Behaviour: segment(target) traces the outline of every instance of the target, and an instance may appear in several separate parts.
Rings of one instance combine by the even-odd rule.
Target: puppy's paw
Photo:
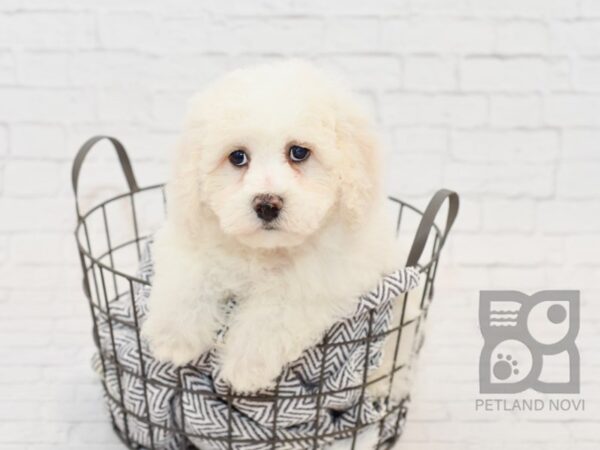
[[[261,343],[247,335],[245,339],[241,334],[235,336],[228,336],[221,362],[221,377],[232,386],[236,392],[253,392],[274,387],[276,380],[286,363],[283,346],[274,338]]]
[[[212,341],[205,336],[192,330],[187,330],[171,322],[156,318],[156,316],[150,316],[142,327],[142,336],[147,339],[152,353],[158,360],[171,363],[177,366],[182,366],[196,359],[210,348]]]
[[[276,378],[280,373],[282,368],[277,364],[268,361],[268,357],[257,352],[252,352],[230,357],[223,361],[221,373],[221,377],[232,386],[233,390],[237,392],[255,392],[262,389],[266,389],[274,387]]]

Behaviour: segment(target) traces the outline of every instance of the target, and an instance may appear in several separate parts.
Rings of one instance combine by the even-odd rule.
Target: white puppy
[[[357,105],[348,90],[307,63],[290,61],[233,71],[193,98],[176,157],[175,171],[168,187],[169,212],[166,223],[155,239],[156,272],[149,307],[149,315],[143,330],[156,357],[183,366],[214,345],[216,332],[224,324],[223,303],[233,295],[238,301],[222,350],[222,374],[237,391],[251,391],[270,386],[284,365],[298,358],[304,349],[317,343],[331,324],[354,311],[357,296],[375,286],[382,274],[400,268],[403,256],[394,251],[393,221],[384,213],[386,200],[380,188],[380,147],[368,115]]]

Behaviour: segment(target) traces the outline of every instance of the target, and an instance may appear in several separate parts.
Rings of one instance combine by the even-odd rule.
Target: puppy
[[[167,221],[157,235],[154,249],[156,274],[143,333],[157,358],[179,365],[187,364],[215,345],[216,332],[225,322],[223,303],[234,296],[239,304],[227,322],[228,330],[220,352],[222,360],[222,375],[236,391],[247,392],[271,386],[284,365],[298,358],[306,348],[318,343],[327,329],[339,319],[355,312],[357,296],[371,289],[383,275],[402,266],[402,255],[395,251],[394,221],[385,214],[386,199],[381,190],[380,145],[368,116],[339,81],[325,75],[306,62],[288,61],[237,70],[217,81],[192,99],[177,153],[173,175],[167,187],[169,209]]]

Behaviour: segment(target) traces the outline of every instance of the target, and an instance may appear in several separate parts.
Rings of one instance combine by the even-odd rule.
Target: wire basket
[[[151,415],[149,398],[161,385],[162,381],[148,374],[150,362],[139,332],[141,319],[145,306],[137,303],[141,292],[149,292],[151,280],[140,274],[140,264],[144,264],[144,248],[166,213],[166,198],[163,184],[139,188],[130,161],[123,145],[113,137],[98,136],[88,140],[80,149],[73,163],[72,182],[76,201],[77,223],[75,233],[83,275],[83,289],[89,303],[93,324],[93,335],[97,350],[97,363],[115,432],[128,448],[228,449],[325,449],[334,438],[347,439],[348,449],[365,450],[356,442],[363,429],[378,427],[377,450],[390,449],[401,434],[407,411],[408,396],[391,401],[390,393],[399,372],[407,369],[420,349],[422,338],[411,343],[411,361],[397,361],[403,333],[410,326],[415,336],[421,335],[433,293],[433,287],[441,251],[458,212],[458,195],[448,190],[437,191],[424,212],[396,198],[389,198],[398,209],[396,229],[406,236],[406,223],[413,221],[415,232],[406,265],[416,267],[422,275],[422,289],[400,294],[400,312],[388,329],[373,334],[370,322],[368,332],[360,342],[367,345],[365,360],[369,360],[369,345],[386,337],[394,356],[388,371],[375,378],[368,376],[369,369],[365,363],[363,382],[353,386],[345,386],[343,390],[357,392],[362,402],[368,387],[378,384],[384,394],[376,401],[380,414],[375,422],[362,423],[360,411],[355,420],[333,435],[320,432],[319,420],[326,412],[322,410],[323,398],[333,392],[324,392],[323,377],[325,358],[322,363],[320,380],[313,393],[303,399],[315,401],[315,433],[308,438],[297,439],[278,436],[278,403],[293,399],[292,394],[276,390],[274,395],[251,397],[229,391],[218,399],[227,405],[229,433],[212,437],[210,431],[200,434],[186,429],[185,401],[209,394],[201,390],[190,389],[183,381],[185,368],[172,368],[175,384],[169,387],[174,394],[170,422]],[[99,203],[85,212],[81,211],[78,199],[78,185],[83,162],[95,143],[107,139],[116,150],[129,190]],[[273,435],[266,439],[238,439],[231,430],[236,401],[245,398],[274,405],[272,421]],[[118,357],[119,330],[129,330],[135,343],[131,351],[137,365],[134,369]],[[411,296],[416,296],[419,314],[409,319],[405,316],[406,306]],[[448,200],[447,216],[443,229],[434,222],[444,201]],[[142,389],[136,408],[132,408],[128,396],[133,383]],[[130,320],[124,320],[120,310],[123,304],[129,305]],[[325,353],[332,344],[325,337],[319,346]],[[159,438],[167,434],[173,438],[166,444]],[[143,436],[133,431],[134,427],[145,430]],[[207,446],[194,446],[200,437]]]

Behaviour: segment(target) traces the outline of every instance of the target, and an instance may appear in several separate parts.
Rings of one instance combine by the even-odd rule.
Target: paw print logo
[[[579,291],[542,291],[531,296],[515,291],[481,291],[479,317],[484,343],[480,358],[480,393],[518,393],[530,388],[545,393],[579,393],[579,354],[575,341],[579,327]]]
[[[493,372],[495,377],[500,380],[505,380],[514,375],[518,375],[519,373],[518,364],[517,360],[513,359],[512,355],[509,354],[505,356],[500,352],[497,356],[497,361],[493,367]]]

